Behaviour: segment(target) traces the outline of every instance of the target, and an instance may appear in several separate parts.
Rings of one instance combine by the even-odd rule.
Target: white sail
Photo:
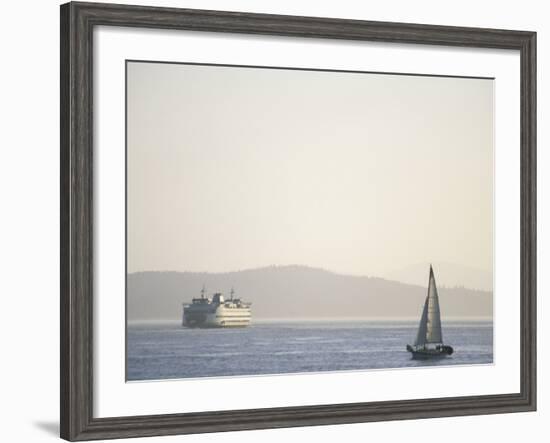
[[[423,311],[418,330],[417,336],[415,341],[415,345],[422,346],[426,344],[427,319],[428,311],[428,298],[427,296],[424,306]]]
[[[426,299],[420,324],[416,340],[414,345],[421,346],[428,344],[439,344],[443,343],[441,327],[440,311],[438,295],[433,270],[430,265],[430,272],[428,292]]]

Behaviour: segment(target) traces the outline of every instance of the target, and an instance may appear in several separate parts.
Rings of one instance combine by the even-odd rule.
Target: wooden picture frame
[[[61,305],[61,437],[70,441],[274,428],[469,415],[532,411],[536,409],[536,33],[530,32],[304,17],[88,3],[69,3],[61,6],[61,110],[60,121],[61,143]],[[311,38],[356,40],[406,44],[441,45],[460,47],[510,49],[519,51],[521,59],[521,152],[521,290],[519,295],[521,310],[521,388],[519,393],[479,396],[290,407],[280,408],[101,418],[93,416],[93,235],[94,202],[93,197],[93,102],[92,80],[93,28],[100,25],[111,26],[256,34]]]

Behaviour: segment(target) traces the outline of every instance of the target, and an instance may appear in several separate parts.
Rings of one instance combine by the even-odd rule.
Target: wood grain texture
[[[61,290],[60,310],[61,316],[61,437],[70,441],[303,426],[528,411],[536,409],[536,34],[532,32],[302,17],[87,3],[69,3],[61,6],[61,77],[60,150]],[[303,37],[488,48],[516,49],[521,55],[521,292],[521,392],[517,394],[379,402],[164,415],[100,418],[93,418],[93,244],[92,43],[93,27],[98,25],[225,32]]]

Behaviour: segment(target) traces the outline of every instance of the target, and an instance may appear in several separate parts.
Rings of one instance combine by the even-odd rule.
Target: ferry
[[[183,315],[182,326],[190,328],[217,328],[246,327],[250,325],[251,319],[251,303],[242,301],[241,299],[234,297],[234,291],[232,287],[229,300],[225,300],[223,294],[219,292],[213,294],[211,298],[205,295],[205,289],[203,286],[200,298],[193,298],[191,303],[184,303],[183,308]]]

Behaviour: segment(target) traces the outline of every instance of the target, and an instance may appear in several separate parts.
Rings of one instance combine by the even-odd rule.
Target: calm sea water
[[[146,323],[129,325],[127,332],[127,379],[131,381],[178,378],[227,376],[374,369],[442,365],[486,364],[493,362],[493,330],[491,322],[445,322],[443,331],[445,343],[453,346],[455,354],[442,360],[414,361],[405,349],[406,343],[413,343],[417,328],[417,322],[373,322],[366,321],[328,322],[300,322],[256,323],[244,329],[186,329],[175,323]]]

